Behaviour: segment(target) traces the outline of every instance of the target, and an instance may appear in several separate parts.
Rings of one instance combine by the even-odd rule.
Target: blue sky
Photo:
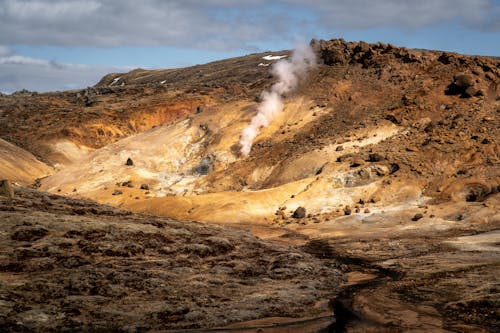
[[[344,0],[278,0],[274,1],[256,0],[68,0],[0,0],[0,91],[11,92],[22,89],[41,91],[61,90],[86,87],[95,84],[105,73],[126,71],[136,68],[169,68],[193,65],[255,52],[289,49],[299,41],[307,42],[313,38],[321,39],[342,38],[353,41],[362,40],[370,42],[380,41],[408,47],[445,50],[469,54],[500,56],[500,0]]]

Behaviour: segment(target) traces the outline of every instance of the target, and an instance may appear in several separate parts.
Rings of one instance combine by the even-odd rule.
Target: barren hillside
[[[241,154],[239,141],[243,130],[259,110],[264,97],[261,93],[277,82],[270,69],[277,62],[293,57],[289,51],[261,53],[187,68],[108,74],[94,87],[79,91],[0,96],[1,138],[22,147],[58,171],[38,182],[40,193],[18,189],[22,199],[1,205],[3,211],[16,211],[41,196],[40,208],[56,199],[64,221],[42,226],[50,237],[34,240],[33,247],[49,246],[59,237],[101,242],[92,248],[112,248],[122,240],[114,237],[136,229],[143,233],[142,220],[171,221],[166,219],[224,224],[218,231],[184,222],[191,236],[177,239],[170,245],[130,241],[130,248],[141,245],[143,250],[127,255],[136,260],[171,260],[168,265],[190,267],[188,275],[218,278],[222,287],[210,301],[205,291],[197,295],[203,300],[154,319],[145,329],[211,327],[243,322],[242,326],[269,332],[284,332],[287,320],[312,332],[328,326],[337,332],[424,331],[448,332],[499,331],[499,291],[500,163],[499,134],[500,122],[500,62],[497,58],[401,48],[382,43],[347,42],[340,40],[310,42],[319,63],[300,78],[297,87],[283,96],[283,110],[258,134],[248,157]],[[90,206],[102,204],[136,212],[129,217],[90,218],[73,237],[67,236],[69,224],[80,222],[80,217],[67,217],[76,199],[95,200]],[[252,261],[253,247],[240,238],[247,231],[260,238],[261,255],[291,256],[293,263],[283,264],[294,273],[279,282],[268,276],[278,266]],[[90,296],[105,297],[108,311],[122,313],[128,301],[180,303],[162,294],[153,300],[128,289],[122,296],[102,294],[100,289]],[[201,249],[219,231],[236,247],[203,264]],[[214,272],[236,255],[250,271],[235,283],[253,286],[250,290],[239,286],[235,295],[228,290],[233,272],[240,265],[229,265],[232,269]],[[104,249],[88,253],[71,242],[76,256],[85,258],[82,270],[109,262]],[[147,320],[142,312],[135,317],[119,317],[113,327],[128,331],[132,322]],[[85,328],[92,316],[80,311],[76,327]],[[172,283],[169,287],[188,298],[186,287]],[[294,280],[315,282],[316,294]],[[183,241],[199,244],[196,251],[183,250]],[[97,225],[100,232],[97,239],[84,236]],[[148,230],[168,238],[175,230]],[[91,280],[106,285],[110,272]],[[83,307],[95,314],[96,298]],[[301,302],[295,288],[303,288],[307,301]],[[11,222],[28,213],[5,214]],[[2,246],[10,247],[15,239],[6,237]],[[59,274],[59,264],[52,263],[49,269]],[[23,298],[15,298],[10,305],[28,302]],[[8,225],[5,236],[20,226]],[[252,310],[241,305],[240,301],[252,303]],[[54,304],[55,314],[65,308]],[[53,303],[70,295],[55,296]],[[221,314],[234,309],[223,321]],[[278,303],[268,308],[269,298]],[[180,277],[164,276],[168,282]],[[59,320],[57,328],[69,326]],[[5,310],[4,319],[14,314]],[[287,301],[296,298],[297,307]],[[6,263],[4,272],[13,272]],[[86,209],[81,219],[89,218]],[[29,165],[42,163],[33,159]]]

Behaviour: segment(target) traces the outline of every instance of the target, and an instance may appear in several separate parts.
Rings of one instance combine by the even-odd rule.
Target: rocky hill
[[[24,199],[2,205],[2,211],[22,211],[12,222],[25,214],[20,207],[46,206],[56,199],[61,221],[42,226],[50,237],[34,240],[32,247],[47,246],[66,237],[79,239],[73,256],[85,259],[84,270],[108,262],[121,268],[122,262],[106,257],[105,249],[114,248],[122,241],[114,236],[143,228],[140,221],[182,221],[193,236],[148,247],[142,238],[129,244],[143,249],[125,256],[140,260],[165,260],[169,255],[158,250],[167,246],[175,254],[170,265],[191,264],[188,276],[215,276],[221,281],[216,300],[186,305],[189,310],[151,317],[139,311],[136,317],[119,317],[113,327],[128,331],[132,322],[146,323],[145,329],[212,327],[243,321],[239,329],[249,328],[278,333],[290,323],[313,332],[328,326],[336,331],[371,332],[406,330],[485,332],[499,330],[499,262],[500,134],[500,62],[497,58],[401,48],[382,43],[348,42],[337,40],[310,42],[319,63],[297,76],[296,85],[281,95],[282,112],[277,112],[266,127],[260,127],[248,157],[241,153],[240,136],[267,99],[263,93],[277,83],[275,64],[294,57],[290,51],[268,52],[181,69],[141,70],[106,75],[96,86],[78,91],[0,96],[0,137],[26,150],[57,170],[37,183],[42,193],[16,189]],[[298,260],[284,265],[293,272],[290,282],[272,282],[272,266],[252,261],[253,247],[234,228],[246,230],[261,238],[263,253],[271,255],[273,245]],[[222,232],[237,252],[224,252],[204,266],[196,260],[206,255],[184,250],[183,241],[210,248],[209,238]],[[254,285],[247,296],[230,290],[231,274],[211,272],[235,255],[253,270],[236,283]],[[105,297],[110,311],[123,313],[128,303],[116,303],[117,299],[159,302],[168,298],[165,293],[153,300],[137,294],[122,281],[115,283],[122,296],[102,294],[101,290],[86,296]],[[119,215],[110,218],[77,213],[72,206],[76,199],[95,200],[90,206],[99,211],[97,203],[134,211],[132,220]],[[295,280],[316,281],[314,298],[302,284],[308,302],[292,307],[288,297],[297,298]],[[95,299],[70,316],[84,329],[96,311]],[[90,219],[73,238],[57,230],[69,228],[65,224]],[[223,224],[221,231],[203,231],[186,221]],[[13,247],[17,225],[6,225],[4,247]],[[167,276],[173,290],[187,297],[187,289],[172,282],[180,277]],[[178,231],[167,229],[147,231],[167,238]],[[54,316],[64,309],[55,304],[68,295],[53,296]],[[85,253],[79,242],[94,242],[95,252]],[[92,226],[99,226],[100,238],[85,238]],[[294,268],[311,261],[310,276]],[[57,257],[50,269],[54,277],[61,273]],[[91,282],[107,285],[108,271]],[[262,299],[275,299],[280,305],[264,307]],[[23,298],[11,298],[12,306],[29,302]],[[32,299],[29,307],[48,312]],[[239,305],[242,299],[252,304],[252,311]],[[232,308],[235,315],[219,317]],[[15,312],[5,312],[4,318],[11,318]],[[330,273],[333,284],[325,288]],[[282,293],[272,293],[282,283]],[[57,329],[68,326],[57,320]],[[16,266],[7,262],[5,272]],[[58,289],[64,282],[53,282]],[[202,317],[191,317],[192,310]],[[267,262],[280,261],[271,256]],[[46,327],[36,323],[29,327]]]

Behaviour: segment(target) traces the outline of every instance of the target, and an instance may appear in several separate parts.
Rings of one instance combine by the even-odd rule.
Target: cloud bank
[[[498,21],[499,3],[491,0],[422,0],[418,1],[396,0],[352,0],[348,1],[332,0],[278,0],[273,2],[261,0],[207,0],[203,1],[187,0],[144,0],[140,1],[128,0],[113,1],[99,0],[0,0],[0,40],[4,44],[21,44],[111,47],[127,45],[172,45],[183,47],[228,50],[233,48],[252,47],[262,38],[271,39],[289,38],[300,31],[313,32],[319,29],[332,29],[336,28],[357,29],[384,27],[414,28],[456,20],[474,29],[500,31]]]
[[[101,77],[111,72],[119,72],[132,70],[128,67],[95,66],[74,64],[62,64],[58,62],[24,56],[17,54],[11,49],[5,46],[0,46],[0,92],[10,93],[24,89],[43,92],[45,91],[66,90],[90,86],[96,84]]]

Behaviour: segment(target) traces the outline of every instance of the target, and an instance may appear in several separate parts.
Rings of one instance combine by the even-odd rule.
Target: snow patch
[[[287,55],[280,55],[282,56],[278,55],[277,56],[271,55],[267,55],[263,57],[262,58],[262,59],[267,60],[277,60],[287,57]]]
[[[165,80],[164,80],[159,83],[162,84],[163,84],[167,81]]]
[[[270,65],[270,63],[259,63],[258,66],[266,67]]]
[[[112,84],[111,82],[110,86],[115,84],[122,78],[120,77],[113,79]]]

